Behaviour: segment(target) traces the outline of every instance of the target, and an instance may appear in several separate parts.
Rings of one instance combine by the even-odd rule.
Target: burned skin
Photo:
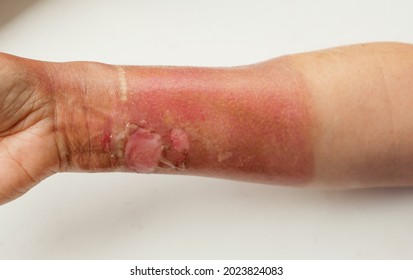
[[[396,43],[372,43],[337,48],[288,56],[249,66],[228,68],[150,67],[116,66],[90,62],[49,63],[0,54],[0,73],[3,78],[0,89],[2,93],[1,151],[3,171],[0,204],[16,198],[46,177],[58,172],[70,171],[91,172],[122,171],[145,173],[187,174],[280,184],[333,187],[411,186],[413,162],[413,129],[412,90],[413,45]]]
[[[65,145],[59,148],[67,170],[122,170],[143,173],[173,173],[210,176],[269,183],[304,184],[311,180],[314,166],[310,99],[301,75],[294,69],[285,57],[268,62],[245,67],[223,68],[156,67],[123,67],[92,63],[72,63],[55,66],[54,88],[56,93],[57,114],[56,121],[58,136]],[[65,77],[58,73],[66,73]]]

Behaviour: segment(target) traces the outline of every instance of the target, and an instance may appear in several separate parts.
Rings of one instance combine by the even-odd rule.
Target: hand
[[[23,59],[0,53],[0,205],[16,198],[26,192],[33,186],[46,177],[57,171],[59,167],[59,158],[54,133],[54,110],[52,92],[50,88],[51,83],[47,74],[43,63]]]

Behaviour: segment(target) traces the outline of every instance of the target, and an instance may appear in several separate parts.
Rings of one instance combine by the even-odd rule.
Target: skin
[[[413,183],[413,117],[413,46],[392,42],[349,46],[309,53],[287,56],[252,65],[228,68],[156,67],[117,66],[88,62],[53,63],[30,60],[0,53],[0,203],[5,203],[21,195],[43,179],[55,173],[68,171],[97,172],[115,171],[199,175],[284,185],[341,187],[408,186]]]

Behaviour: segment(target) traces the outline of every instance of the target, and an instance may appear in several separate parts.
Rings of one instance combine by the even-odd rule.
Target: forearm
[[[413,46],[407,44],[377,43],[344,47],[293,56],[291,60],[295,68],[300,70],[311,94],[314,130],[314,171],[312,181],[317,185],[362,187],[371,186],[413,186]]]
[[[88,63],[74,63],[54,64],[50,67],[56,106],[55,117],[56,137],[59,147],[62,170],[106,171],[115,170],[142,172],[193,174],[272,183],[301,184],[310,182],[314,169],[311,100],[302,77],[286,58],[247,67],[223,68],[137,67],[125,67]]]
[[[413,100],[412,87],[413,52],[411,46],[396,44],[373,44],[346,47],[286,57],[250,66],[230,68],[128,67],[113,66],[91,63],[48,64],[56,107],[55,116],[56,138],[60,153],[61,170],[102,171],[118,170],[148,173],[172,173],[202,175],[260,182],[303,185],[368,186],[409,185],[413,183],[413,111],[411,107]]]

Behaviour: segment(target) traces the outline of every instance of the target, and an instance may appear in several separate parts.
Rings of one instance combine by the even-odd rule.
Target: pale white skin
[[[224,68],[218,71],[218,75],[240,77],[240,83],[257,84],[258,79],[269,79],[264,76],[281,65],[288,64],[288,71],[299,77],[300,83],[295,85],[305,98],[304,104],[310,113],[304,124],[302,133],[311,152],[310,160],[306,160],[305,174],[291,172],[291,180],[300,179],[301,185],[336,187],[413,186],[413,45],[388,43],[377,43],[343,47],[289,56],[236,70]],[[87,135],[75,126],[81,122],[75,118],[73,131],[59,131],[56,121],[65,123],[65,119],[55,119],[64,112],[73,110],[73,105],[83,105],[79,88],[90,88],[90,100],[103,108],[101,114],[105,116],[105,104],[111,104],[113,96],[101,90],[102,81],[113,85],[121,93],[125,91],[125,77],[119,76],[119,67],[83,63],[67,64],[46,63],[18,58],[0,53],[0,204],[10,201],[24,193],[44,178],[58,172],[67,170],[67,156],[73,160],[69,169],[87,172],[100,168],[110,172],[113,166],[104,161],[104,155],[88,162],[82,161],[82,153],[90,157],[92,153],[79,144],[90,142],[91,135],[100,135],[102,131],[93,131]],[[233,174],[231,165],[223,165],[222,172],[208,173],[208,166],[221,166],[210,160],[220,158],[224,163],[229,159],[216,156],[210,157],[204,153],[205,166],[199,165],[197,170],[188,169],[188,173],[212,176],[225,176],[242,180],[256,180],[257,174]],[[228,81],[209,81],[204,78],[202,86],[212,86],[218,97],[228,89]],[[265,182],[276,184],[279,170],[275,169],[272,174],[265,174],[266,178],[275,178]],[[223,132],[218,130],[205,130],[219,142]],[[65,91],[73,99],[56,96],[58,91]],[[270,119],[261,121],[266,129],[273,124]],[[268,157],[275,158],[273,152],[269,150]],[[233,78],[230,82],[236,86],[237,78]],[[265,104],[257,104],[263,108],[272,108]],[[231,140],[230,144],[236,145],[238,140]],[[129,69],[139,74],[140,69]],[[282,79],[274,85],[282,85]],[[166,174],[176,170],[165,170]],[[240,124],[234,119],[234,126]],[[189,138],[189,152],[192,146]],[[304,178],[294,178],[295,174]],[[126,96],[120,95],[120,100]],[[171,77],[175,70],[171,70]]]

